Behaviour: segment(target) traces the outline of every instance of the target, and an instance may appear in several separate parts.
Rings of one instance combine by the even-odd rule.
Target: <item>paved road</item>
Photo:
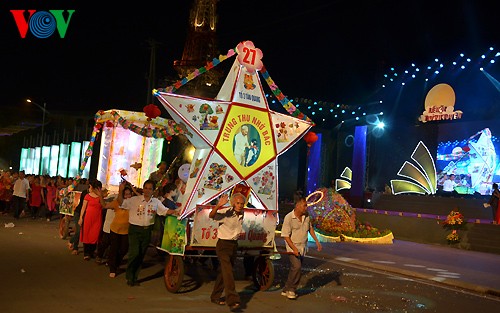
[[[109,278],[107,268],[92,261],[83,261],[83,255],[74,256],[66,249],[66,241],[59,238],[56,221],[22,219],[16,222],[10,217],[0,216],[1,225],[14,221],[16,226],[12,228],[0,227],[0,300],[1,312],[121,312],[228,312],[228,308],[214,305],[208,301],[214,277],[213,271],[199,264],[188,266],[185,284],[189,287],[184,293],[172,294],[165,290],[163,280],[163,262],[154,249],[150,249],[140,276],[141,287],[127,287],[123,273],[113,279]],[[442,274],[436,271],[461,274],[455,280],[473,284],[468,278],[469,272],[460,270],[460,261],[448,268],[439,261],[442,255],[429,259],[427,266],[414,255],[410,257],[414,262],[404,261],[402,256],[398,256],[399,246],[404,246],[419,255],[412,243],[397,242],[390,246],[370,246],[354,244],[326,244],[323,253],[311,252],[311,258],[307,259],[297,301],[288,300],[279,294],[285,279],[287,262],[285,258],[274,261],[276,273],[274,286],[266,292],[257,292],[249,282],[244,280],[240,261],[236,272],[237,286],[242,298],[244,312],[400,312],[470,312],[481,308],[481,312],[497,312],[500,305],[500,298],[477,293],[460,290],[451,285],[447,288],[442,288],[443,284],[418,275],[419,271],[435,271],[430,276],[435,277]],[[396,275],[396,270],[386,271],[390,267],[395,269],[400,265],[404,270],[409,267],[416,277]],[[453,249],[445,247],[445,254],[456,253]],[[488,284],[482,279],[481,286]],[[497,271],[491,275],[499,275]]]

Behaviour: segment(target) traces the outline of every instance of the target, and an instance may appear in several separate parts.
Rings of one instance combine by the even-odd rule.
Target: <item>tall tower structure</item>
[[[217,23],[217,17],[216,10],[218,0],[194,0],[193,5],[190,12],[188,33],[181,60],[174,61],[174,68],[180,77],[185,77],[196,69],[205,65],[209,61],[220,55],[217,45],[216,31]],[[193,96],[204,97],[214,97],[218,92],[223,74],[221,70],[215,68],[199,76],[189,83],[179,89],[179,93]]]

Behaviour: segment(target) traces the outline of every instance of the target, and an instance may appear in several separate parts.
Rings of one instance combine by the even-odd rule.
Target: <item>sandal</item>
[[[229,307],[231,311],[235,311],[239,309],[240,308],[240,304],[239,303],[235,303],[235,304],[229,306]]]
[[[211,302],[218,305],[224,305],[226,304],[224,300],[220,299],[211,299]]]

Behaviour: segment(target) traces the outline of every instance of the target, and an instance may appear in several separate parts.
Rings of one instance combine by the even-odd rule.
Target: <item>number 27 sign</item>
[[[263,54],[261,50],[255,47],[252,41],[245,41],[238,44],[236,48],[238,55],[237,60],[238,58],[239,63],[243,65],[250,74],[252,74],[257,70],[261,70],[263,66],[262,60]]]

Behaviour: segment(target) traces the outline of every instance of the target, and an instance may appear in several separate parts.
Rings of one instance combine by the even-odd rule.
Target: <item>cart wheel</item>
[[[176,293],[180,288],[182,284],[183,280],[184,272],[184,262],[181,256],[175,255],[170,255],[166,263],[164,273],[164,279],[167,290],[172,293]]]
[[[272,286],[274,279],[274,267],[272,261],[268,258],[260,256],[256,259],[255,263],[254,282],[257,287],[259,287],[259,290],[264,291],[268,289]]]

